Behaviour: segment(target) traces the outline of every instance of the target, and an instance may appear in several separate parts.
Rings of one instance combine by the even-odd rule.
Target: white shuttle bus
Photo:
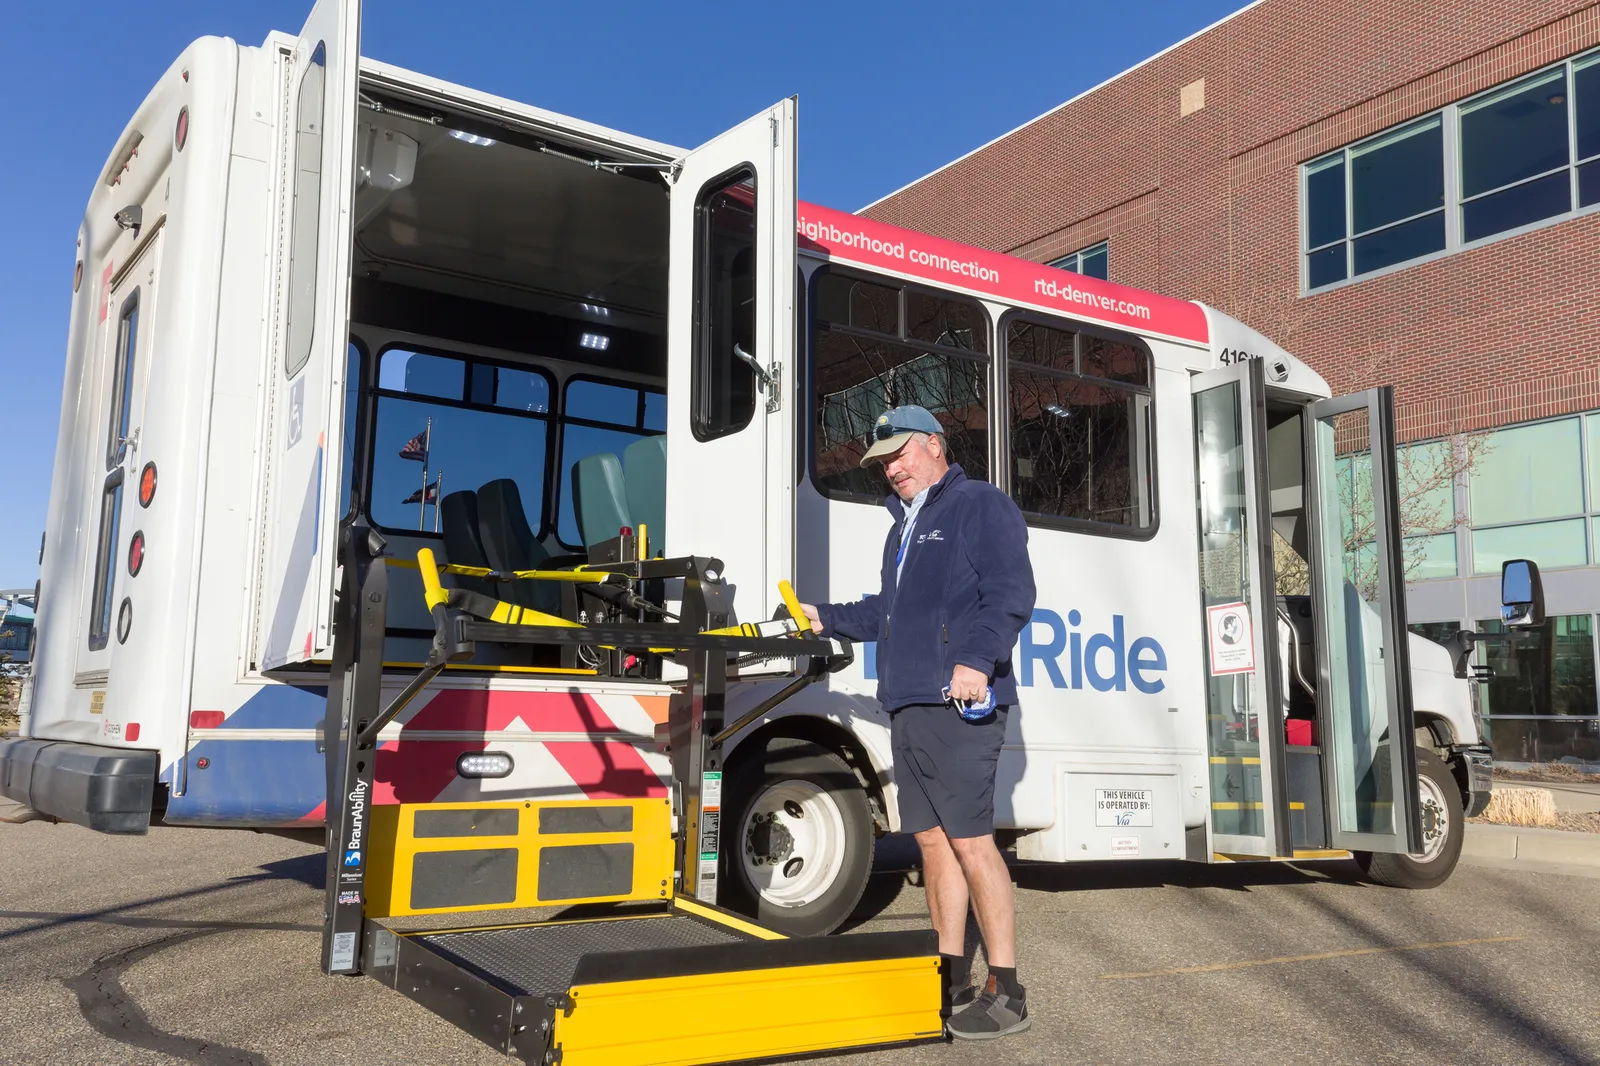
[[[796,201],[796,101],[785,100],[691,152],[358,57],[358,0],[319,0],[298,37],[275,32],[257,47],[209,36],[185,49],[138,107],[95,181],[78,238],[61,423],[38,594],[37,646],[21,736],[0,746],[0,792],[32,812],[119,833],[166,825],[281,827],[322,825],[327,787],[322,739],[342,521],[371,522],[398,563],[429,547],[440,560],[504,572],[577,565],[638,526],[650,552],[720,558],[744,621],[769,618],[781,578],[810,601],[846,601],[873,590],[889,518],[881,475],[856,464],[884,407],[915,402],[937,413],[960,465],[1012,495],[1027,516],[1039,600],[1012,660],[1022,691],[1000,764],[996,819],[1020,860],[1055,861],[1356,857],[1378,882],[1438,884],[1456,864],[1465,816],[1487,803],[1490,763],[1471,689],[1444,648],[1407,634],[1396,506],[1392,407],[1387,389],[1332,399],[1321,377],[1269,340],[1218,311]],[[375,802],[667,795],[668,764],[653,738],[676,688],[670,666],[603,653],[479,645],[382,733]],[[831,931],[861,898],[877,837],[898,825],[886,717],[875,702],[871,646],[850,665],[748,725],[726,749],[722,899],[786,933]],[[393,569],[385,655],[397,689],[426,655],[432,627],[415,563]],[[446,579],[575,618],[583,603],[489,576]],[[729,693],[730,716],[763,700],[792,664],[747,662]],[[1303,587],[1279,594],[1284,559],[1306,574]]]

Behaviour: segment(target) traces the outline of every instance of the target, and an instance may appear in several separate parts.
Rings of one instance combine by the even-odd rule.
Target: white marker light
[[[582,336],[580,343],[583,348],[597,350],[606,350],[609,346],[610,337],[603,334],[585,332]]]
[[[465,778],[504,778],[511,774],[513,767],[513,760],[509,754],[498,752],[470,752],[461,754],[456,763],[458,775]]]
[[[465,143],[477,146],[492,146],[498,142],[493,139],[453,129],[449,131],[451,136]]]

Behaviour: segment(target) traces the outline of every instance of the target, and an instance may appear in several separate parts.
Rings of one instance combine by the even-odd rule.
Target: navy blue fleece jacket
[[[893,494],[885,502],[895,521],[883,547],[881,591],[854,603],[818,605],[824,635],[862,642],[877,641],[878,700],[889,711],[913,704],[939,704],[957,663],[988,675],[999,704],[1016,704],[1017,694],[1010,655],[1020,632],[1031,617],[1037,591],[1027,551],[1027,526],[1017,505],[993,485],[968,479],[960,466],[955,464],[931,490],[915,520],[898,583],[895,568],[907,507]]]

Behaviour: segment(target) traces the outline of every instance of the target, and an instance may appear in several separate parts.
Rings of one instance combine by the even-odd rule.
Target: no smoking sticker
[[[1255,670],[1253,637],[1249,603],[1237,602],[1207,607],[1210,659],[1210,671],[1213,676],[1253,672]]]

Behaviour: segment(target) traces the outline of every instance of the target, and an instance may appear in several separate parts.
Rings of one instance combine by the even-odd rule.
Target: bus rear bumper
[[[0,795],[33,811],[102,832],[121,834],[143,834],[148,830],[160,759],[156,751],[104,747],[88,744],[30,738],[13,738],[0,741]]]

